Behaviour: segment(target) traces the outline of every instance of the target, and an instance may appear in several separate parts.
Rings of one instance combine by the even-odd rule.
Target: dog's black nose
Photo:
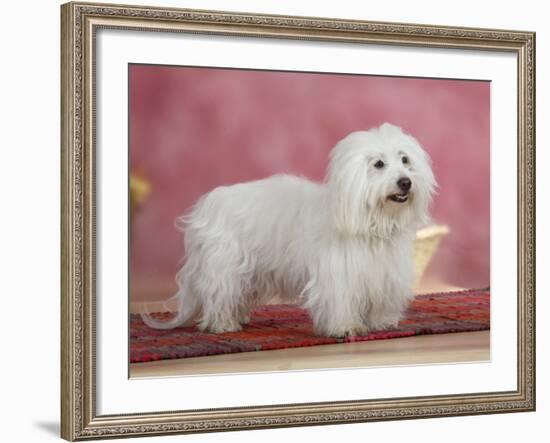
[[[412,183],[410,179],[405,177],[398,179],[397,184],[398,186],[401,191],[406,192],[410,190]]]

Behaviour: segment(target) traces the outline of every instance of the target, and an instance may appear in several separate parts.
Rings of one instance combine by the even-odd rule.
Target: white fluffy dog
[[[322,184],[287,175],[278,175],[252,182],[218,187],[201,198],[190,213],[177,220],[184,233],[186,261],[178,274],[178,313],[172,320],[161,321],[143,313],[143,319],[151,327],[164,329],[190,324],[197,319],[199,329],[217,333],[240,330],[248,321],[251,308],[278,295],[284,300],[298,301],[311,315],[316,333],[336,337],[365,334],[369,331],[396,327],[412,295],[413,266],[412,249],[416,229],[428,220],[428,207],[436,185],[428,157],[416,140],[396,126],[387,123],[377,128],[350,133],[332,149],[326,181]]]

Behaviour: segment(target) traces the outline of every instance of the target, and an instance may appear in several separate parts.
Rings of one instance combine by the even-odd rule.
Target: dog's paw
[[[227,323],[211,325],[198,325],[199,329],[205,332],[213,333],[217,334],[229,332],[238,332],[242,330],[242,325],[238,323]]]
[[[370,330],[377,331],[389,330],[398,328],[399,324],[399,319],[393,318],[394,319],[389,319],[381,320],[373,322],[370,323]]]
[[[346,326],[337,328],[333,331],[329,331],[328,336],[336,338],[352,337],[357,336],[366,336],[369,332],[369,328],[364,325],[358,325],[360,326],[354,325],[356,326]]]
[[[249,323],[250,323],[250,317],[247,313],[247,315],[242,315],[239,317],[239,321],[240,323],[245,325]]]

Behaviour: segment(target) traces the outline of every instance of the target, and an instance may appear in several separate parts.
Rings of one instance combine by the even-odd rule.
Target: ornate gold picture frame
[[[61,436],[70,441],[112,437],[137,436],[328,424],[527,411],[535,410],[535,34],[531,32],[462,28],[442,26],[353,21],[349,20],[297,17],[100,4],[74,2],[61,6],[62,146],[61,198],[62,202],[61,387]],[[136,413],[130,410],[116,415],[97,415],[96,328],[96,252],[101,246],[96,235],[96,188],[99,177],[96,168],[96,93],[97,81],[95,68],[96,34],[99,29],[145,32],[190,33],[234,37],[254,37],[289,40],[301,40],[412,47],[480,50],[489,53],[507,52],[517,56],[517,186],[518,198],[517,227],[517,288],[508,288],[517,298],[517,390],[380,399],[197,409],[176,411],[172,410]]]

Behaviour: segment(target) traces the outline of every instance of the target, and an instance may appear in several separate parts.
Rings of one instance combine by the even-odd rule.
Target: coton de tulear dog
[[[143,319],[150,327],[166,329],[198,321],[199,329],[217,333],[240,330],[248,321],[251,308],[278,295],[284,300],[297,301],[309,311],[317,334],[336,337],[365,334],[369,331],[396,327],[412,295],[413,267],[413,243],[416,229],[428,220],[428,207],[436,185],[429,158],[415,139],[397,127],[387,123],[377,128],[350,133],[333,148],[325,183],[319,184],[295,176],[277,175],[261,180],[217,188],[202,197],[189,214],[178,219],[178,226],[184,231],[185,263],[177,275],[179,290],[177,294],[178,313],[172,320],[160,321],[142,313]]]

